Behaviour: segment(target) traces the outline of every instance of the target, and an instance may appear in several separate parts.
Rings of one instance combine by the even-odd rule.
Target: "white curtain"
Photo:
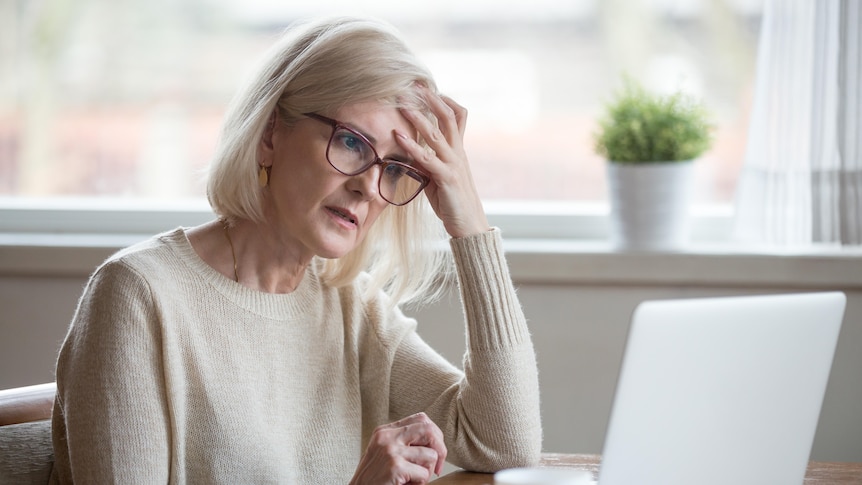
[[[736,238],[745,242],[791,246],[825,243],[848,245],[862,245],[862,2],[855,0],[766,0],[758,54],[754,99],[744,164],[737,191],[735,229]]]

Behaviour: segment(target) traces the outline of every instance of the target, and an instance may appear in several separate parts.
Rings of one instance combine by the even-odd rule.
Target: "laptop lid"
[[[665,485],[802,484],[838,339],[846,298],[841,292],[799,294],[648,301],[638,305],[633,315],[604,445],[599,485],[661,484]]]

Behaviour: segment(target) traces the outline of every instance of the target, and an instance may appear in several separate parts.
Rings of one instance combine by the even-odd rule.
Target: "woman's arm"
[[[467,345],[463,374],[437,354],[414,332],[409,333],[396,350],[392,371],[391,398],[394,413],[408,414],[423,410],[443,431],[451,462],[468,469],[487,472],[509,467],[535,464],[540,456],[542,435],[539,402],[538,374],[535,356],[527,325],[509,276],[498,229],[466,238],[452,240],[451,245],[455,259],[467,326]]]
[[[59,482],[94,483],[167,483],[169,476],[169,438],[163,368],[160,357],[161,337],[149,286],[141,276],[121,262],[114,261],[103,266],[93,275],[82,297],[58,359],[57,372],[57,394],[52,425],[56,464],[54,473]]]
[[[398,348],[393,369],[392,398],[411,404],[408,409],[424,410],[443,429],[452,462],[474,470],[491,471],[505,467],[537,463],[541,447],[541,431],[537,367],[529,332],[509,275],[498,230],[490,230],[479,195],[474,184],[463,141],[466,128],[467,110],[449,98],[433,93],[427,87],[417,86],[437,122],[433,122],[414,110],[402,109],[404,115],[428,144],[427,150],[404,134],[399,133],[399,143],[432,179],[424,193],[450,236],[466,318],[468,342],[463,377],[449,366],[412,332]]]

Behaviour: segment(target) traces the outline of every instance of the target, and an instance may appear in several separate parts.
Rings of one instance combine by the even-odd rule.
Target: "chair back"
[[[56,383],[41,384],[4,390],[0,390],[0,426],[9,425],[50,419],[56,390]]]
[[[4,390],[0,390],[0,484],[48,484],[54,461],[51,428],[51,416],[56,387],[55,383],[50,383]]]

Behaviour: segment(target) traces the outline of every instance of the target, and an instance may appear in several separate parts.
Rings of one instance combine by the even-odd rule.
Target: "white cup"
[[[494,474],[494,485],[589,485],[593,483],[591,473],[586,471],[562,468],[539,468],[514,468],[500,471]]]

